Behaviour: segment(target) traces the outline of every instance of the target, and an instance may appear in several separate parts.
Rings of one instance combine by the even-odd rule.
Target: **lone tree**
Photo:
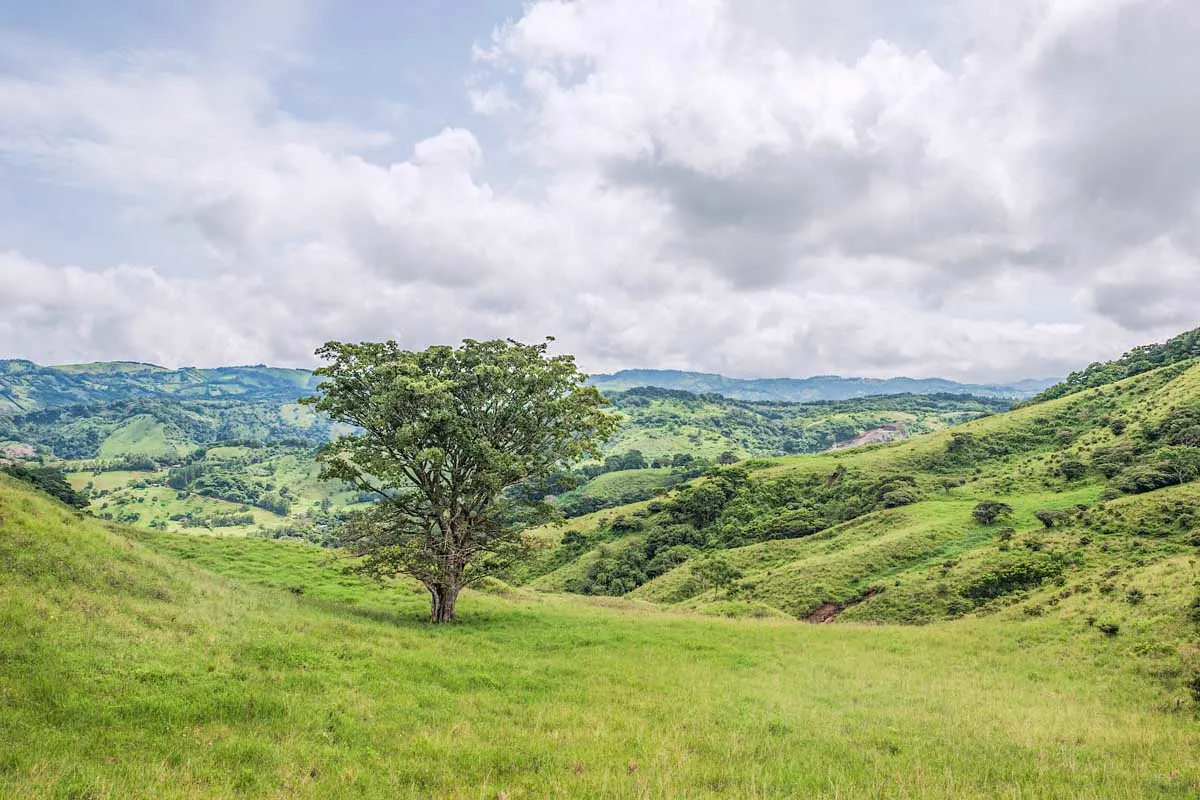
[[[1009,505],[1005,503],[997,501],[982,501],[976,505],[973,511],[974,518],[983,525],[990,525],[994,523],[998,520],[1010,516],[1013,512],[1013,508]]]
[[[318,455],[324,478],[344,480],[379,499],[370,509],[356,514],[346,525],[341,540],[362,558],[359,569],[378,578],[406,574],[421,582],[431,594],[433,623],[453,621],[459,591],[527,553],[519,522],[545,516],[552,509],[544,503],[524,501],[506,490],[585,456],[598,456],[598,448],[615,430],[619,421],[603,409],[608,403],[578,370],[571,355],[548,356],[548,342],[530,346],[512,340],[464,341],[460,347],[435,346],[419,352],[401,350],[395,342],[353,344],[330,342],[316,352],[330,364],[316,370],[319,396],[304,400],[334,420],[358,429],[325,446]]]
[[[1070,513],[1064,510],[1058,509],[1042,509],[1034,512],[1034,517],[1040,521],[1047,530],[1058,526],[1067,525],[1070,521]]]

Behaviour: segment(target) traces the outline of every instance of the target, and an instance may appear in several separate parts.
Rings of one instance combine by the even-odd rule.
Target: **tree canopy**
[[[571,355],[548,355],[549,342],[530,346],[511,340],[477,341],[467,339],[459,347],[435,346],[422,351],[404,351],[394,342],[350,344],[330,342],[316,352],[329,364],[317,370],[319,395],[304,402],[358,431],[328,444],[319,454],[323,477],[343,480],[375,495],[379,501],[347,523],[343,541],[361,558],[361,570],[379,576],[406,574],[420,581],[431,593],[433,622],[452,621],[459,590],[522,556],[525,551],[520,525],[553,510],[544,503],[522,502],[520,493],[505,495],[505,490],[584,457],[599,457],[599,446],[617,429],[618,418],[605,410],[607,402],[577,369]]]

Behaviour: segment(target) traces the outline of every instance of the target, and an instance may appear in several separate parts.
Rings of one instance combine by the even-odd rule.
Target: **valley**
[[[66,405],[33,448],[86,496],[87,512],[73,510],[13,478],[0,476],[0,697],[12,713],[0,716],[0,793],[7,797],[535,797],[855,797],[879,793],[936,798],[1195,796],[1200,789],[1200,564],[1200,357],[1175,343],[1131,370],[1120,360],[1089,368],[1094,378],[1022,403],[947,396],[896,396],[800,405],[743,401],[647,387],[610,396],[624,421],[603,457],[519,488],[524,500],[552,502],[566,519],[524,532],[533,555],[464,591],[457,625],[429,626],[427,590],[406,577],[374,581],[351,571],[337,544],[342,521],[370,498],[318,477],[313,448],[334,429],[312,421],[305,440],[275,406],[176,408],[169,419],[145,405],[101,408],[91,437],[86,413]],[[198,445],[180,432],[249,430],[255,420],[265,436]],[[89,459],[46,458],[50,441],[95,443]],[[894,427],[907,438],[838,449],[835,442]],[[16,415],[7,430],[28,434],[42,421]],[[135,446],[123,455],[105,447],[115,435]]]
[[[19,461],[41,460],[64,470],[75,489],[88,495],[93,513],[106,519],[167,530],[298,538],[328,544],[335,526],[364,500],[341,484],[318,480],[313,454],[318,446],[349,430],[323,419],[295,401],[314,390],[316,381],[308,371],[250,367],[174,371],[148,365],[118,363],[46,368],[25,361],[0,363],[0,397],[9,398],[7,413],[0,413],[0,443]],[[605,451],[612,456],[637,453],[628,463],[634,470],[596,467],[571,479],[577,485],[562,496],[562,510],[571,515],[645,499],[705,470],[723,456],[734,459],[826,450],[887,425],[900,437],[917,435],[1009,408],[1012,400],[952,394],[877,396],[810,403],[744,401],[672,390],[641,388],[610,394],[614,407],[626,420]],[[171,482],[172,470],[192,479]]]

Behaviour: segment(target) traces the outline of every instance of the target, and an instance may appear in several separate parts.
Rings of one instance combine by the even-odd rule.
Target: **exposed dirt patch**
[[[839,604],[831,603],[824,603],[805,618],[806,622],[817,624],[828,623],[834,621],[838,613],[842,610]]]
[[[36,451],[34,447],[30,445],[21,443],[7,445],[0,453],[7,459],[13,460],[30,459],[36,457]]]
[[[813,624],[825,624],[834,622],[842,611],[866,601],[883,592],[878,588],[871,588],[858,597],[841,603],[834,603],[830,602],[824,603],[804,618],[804,621]]]
[[[835,450],[846,449],[865,445],[891,442],[907,438],[907,434],[900,425],[887,425],[867,431],[846,442],[835,443],[831,449]]]

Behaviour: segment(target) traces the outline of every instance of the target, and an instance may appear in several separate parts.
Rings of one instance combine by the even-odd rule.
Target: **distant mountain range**
[[[23,360],[0,360],[0,414],[21,414],[57,407],[148,399],[209,400],[236,400],[248,402],[291,403],[314,388],[317,381],[310,371],[256,366],[225,367],[210,369],[187,368],[172,370],[148,364],[129,362],[113,362],[47,367]]]
[[[0,414],[23,414],[50,408],[143,399],[230,400],[253,402],[290,403],[313,390],[319,380],[308,370],[250,366],[169,369],[149,364],[130,362],[110,362],[46,367],[26,360],[0,360]],[[989,398],[1026,399],[1054,384],[1054,380],[1028,380],[998,385],[965,384],[943,379],[810,377],[806,378],[739,379],[713,374],[667,370],[625,370],[612,374],[592,375],[590,381],[603,391],[614,392],[644,387],[680,390],[701,394],[719,394],[732,399],[799,402],[834,401],[893,394],[955,394]]]
[[[1006,384],[966,384],[939,378],[917,379],[902,377],[884,379],[819,376],[799,379],[791,378],[739,379],[715,374],[666,370],[624,370],[611,374],[591,375],[590,382],[603,391],[621,391],[646,386],[687,391],[700,394],[713,393],[740,400],[783,401],[800,402],[833,401],[880,395],[905,394],[927,395],[938,394],[969,395],[988,398],[1027,399],[1055,384],[1056,379],[1028,379]]]

